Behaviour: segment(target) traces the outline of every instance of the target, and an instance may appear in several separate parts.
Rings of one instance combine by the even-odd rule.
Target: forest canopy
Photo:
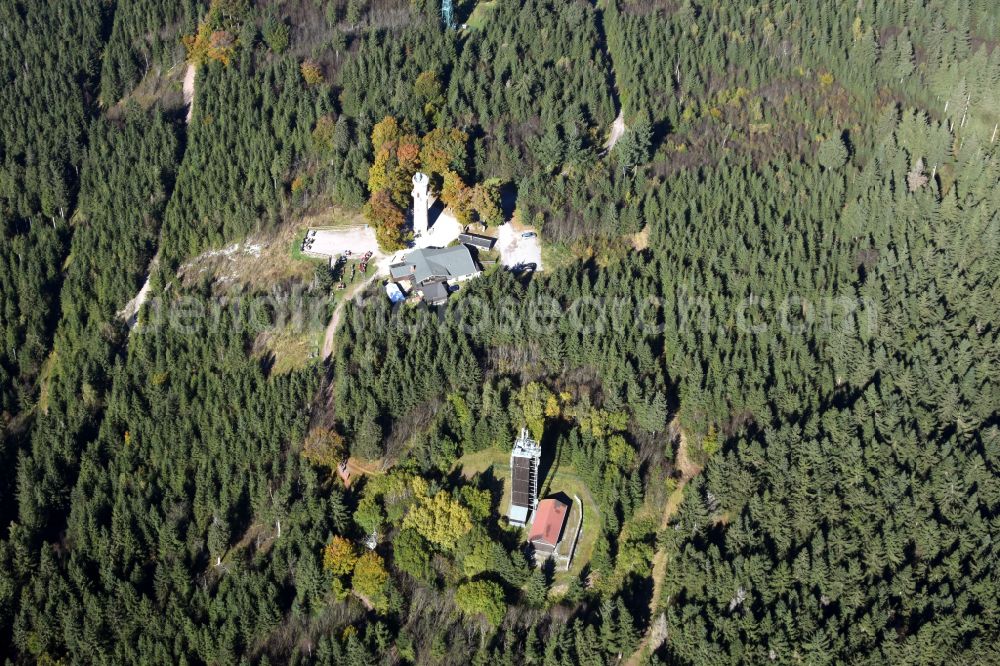
[[[0,460],[8,471],[0,481],[0,654],[12,663],[627,664],[1000,663],[1000,66],[1000,15],[991,0],[870,3],[455,0],[449,22],[435,0],[123,0],[111,3],[14,0],[0,4]],[[389,258],[411,246],[412,176],[427,173],[432,198],[484,247],[470,249],[478,276],[451,287],[446,304],[390,303],[385,290]],[[542,524],[513,521],[511,448],[520,436],[540,445],[536,495],[565,508],[551,545]],[[309,255],[304,235],[315,228],[372,232],[380,249],[371,266]],[[539,243],[540,263],[503,262],[499,239]]]

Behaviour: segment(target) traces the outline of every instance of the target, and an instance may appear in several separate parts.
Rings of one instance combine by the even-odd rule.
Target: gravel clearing
[[[512,224],[506,223],[498,227],[498,239],[496,247],[501,256],[501,263],[508,268],[530,264],[535,264],[535,271],[543,270],[540,240],[536,233],[531,229],[515,230]],[[522,234],[531,232],[536,234],[526,239]]]

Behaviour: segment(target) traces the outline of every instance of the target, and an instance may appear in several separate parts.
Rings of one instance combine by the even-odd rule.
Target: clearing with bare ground
[[[623,135],[624,135],[626,128],[624,121],[624,114],[623,110],[620,110],[618,115],[612,125],[610,135],[604,146],[606,153],[610,152]]]
[[[125,305],[124,308],[117,313],[119,317],[125,320],[130,330],[134,328],[138,320],[138,314],[142,307],[145,303],[149,296],[151,288],[150,276],[158,263],[158,254],[151,262],[147,271],[147,276],[142,286],[136,296]]]
[[[225,247],[205,252],[181,266],[178,272],[185,285],[194,284],[208,277],[217,291],[234,286],[266,292],[273,286],[291,282],[306,283],[313,279],[317,260],[305,261],[292,250],[294,244],[300,241],[303,234],[299,225],[288,224],[273,232],[250,237],[241,243],[233,243]]]
[[[186,123],[190,124],[193,114],[193,107],[195,92],[196,68],[194,64],[189,63],[186,68],[182,86],[183,91],[184,103],[188,108],[186,116]]]

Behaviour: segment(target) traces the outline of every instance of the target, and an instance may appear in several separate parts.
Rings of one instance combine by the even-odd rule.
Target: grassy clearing
[[[152,67],[132,91],[107,110],[107,116],[111,119],[119,119],[123,114],[127,103],[135,103],[145,110],[158,103],[164,110],[174,110],[184,106],[184,98],[182,88],[183,79],[186,68],[183,62],[171,68]]]
[[[322,329],[305,329],[295,326],[290,326],[282,329],[262,333],[255,345],[255,351],[258,357],[262,358],[268,355],[273,355],[274,362],[271,369],[271,374],[284,374],[303,368],[318,360]]]
[[[361,262],[358,258],[339,264],[339,266],[334,272],[334,277],[335,281],[341,281],[345,284],[346,290],[335,290],[334,294],[339,297],[345,297],[353,296],[357,287],[363,284],[370,278],[377,273],[378,269],[373,260],[369,262],[364,272],[361,271]]]
[[[496,0],[488,0],[483,2],[479,2],[467,20],[467,26],[471,29],[482,29],[490,16],[496,8]]]
[[[578,261],[578,257],[574,253],[571,247],[564,243],[560,243],[542,242],[541,246],[542,260],[542,267],[545,272],[553,272],[570,265]]]
[[[334,206],[312,216],[302,218],[298,225],[304,234],[306,230],[311,228],[322,229],[343,229],[366,225],[367,222],[359,210]]]
[[[40,372],[38,381],[40,386],[39,397],[37,405],[40,410],[44,413],[48,412],[51,378],[52,372],[58,358],[58,352],[54,347],[43,364]]]
[[[180,273],[185,285],[198,283],[206,279],[214,281],[217,293],[235,288],[245,291],[270,291],[276,284],[289,283],[308,283],[314,278],[315,262],[298,259],[290,252],[294,242],[301,242],[301,236],[295,224],[287,224],[275,230],[249,237],[244,241],[227,246],[227,252],[220,248],[200,255],[181,268]]]
[[[490,468],[495,466],[505,468],[509,467],[509,453],[495,448],[490,448],[464,455],[456,461],[453,469],[461,469],[462,475],[467,479],[472,478],[475,474],[484,472]]]
[[[262,291],[270,290],[274,285],[284,283],[310,283],[313,279],[317,265],[325,264],[328,260],[304,255],[301,250],[301,244],[307,230],[313,228],[336,229],[354,227],[365,224],[364,218],[355,210],[333,207],[315,215],[287,223],[275,230],[253,236],[236,245],[236,250],[228,253],[207,253],[193,260],[183,272],[189,283],[203,279],[206,271],[221,284],[230,285]],[[367,275],[357,274],[359,281],[377,269],[371,264]],[[350,287],[350,265],[346,265],[346,281]]]
[[[358,210],[333,207],[320,213],[284,224],[276,230],[252,236],[241,242],[233,244],[234,250],[208,252],[192,260],[182,271],[188,284],[205,279],[206,275],[216,282],[216,289],[235,287],[267,291],[277,284],[286,283],[308,284],[312,282],[317,265],[327,263],[327,258],[310,257],[302,254],[302,240],[309,229],[342,229],[364,225],[365,221]],[[350,283],[350,268],[348,264],[345,282]],[[375,266],[369,266],[369,272],[375,270]],[[358,279],[365,277],[358,273]]]

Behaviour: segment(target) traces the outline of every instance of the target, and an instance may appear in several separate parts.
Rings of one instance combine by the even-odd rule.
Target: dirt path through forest
[[[661,620],[656,614],[659,605],[662,583],[666,573],[667,551],[661,548],[655,552],[652,562],[653,591],[649,608],[650,624],[637,649],[625,663],[629,666],[638,666],[644,656],[658,649],[667,638],[665,619]],[[688,443],[686,437],[676,416],[670,425],[671,431],[677,432],[679,441],[676,464],[681,476],[675,489],[668,499],[660,523],[660,531],[667,529],[683,500],[683,491],[688,481],[699,473],[702,468],[688,457]]]
[[[322,359],[325,360],[332,354],[335,335],[340,323],[344,309],[349,301],[380,275],[380,271],[376,270],[374,274],[361,283],[352,287],[344,296],[336,306],[330,321],[326,329],[322,353]]]
[[[609,153],[613,148],[620,138],[624,135],[626,128],[624,121],[624,112],[622,108],[612,125],[610,135],[604,147],[605,153]]]
[[[147,271],[147,275],[143,285],[137,294],[117,313],[120,318],[124,319],[130,331],[135,327],[138,321],[138,314],[150,295],[151,285],[150,278],[158,262],[158,254],[152,259]]]
[[[195,93],[195,89],[196,67],[192,64],[188,62],[183,81],[183,91],[184,101],[188,108],[186,118],[186,123],[190,124],[193,113],[193,105]]]

